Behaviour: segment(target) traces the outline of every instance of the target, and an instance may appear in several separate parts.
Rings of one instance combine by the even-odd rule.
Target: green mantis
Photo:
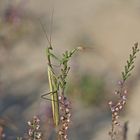
[[[58,126],[59,122],[59,109],[58,94],[58,84],[57,77],[53,69],[53,67],[51,63],[51,59],[52,57],[55,58],[55,54],[54,56],[51,52],[53,50],[51,42],[51,39],[49,40],[48,36],[42,24],[40,25],[42,25],[42,29],[43,29],[49,44],[49,46],[46,50],[46,52],[48,63],[48,77],[50,92],[41,96],[43,99],[50,100],[52,102],[52,106],[53,118],[55,126]],[[48,99],[46,96],[50,94],[51,95],[51,99]]]
[[[46,50],[46,52],[48,63],[48,76],[49,86],[50,90],[49,93],[44,94],[41,96],[43,99],[50,100],[52,105],[53,120],[56,127],[59,125],[60,116],[59,111],[59,105],[60,103],[58,98],[60,97],[58,96],[64,96],[64,94],[67,82],[66,79],[68,75],[70,68],[68,65],[68,63],[73,54],[78,50],[80,49],[78,48],[76,48],[70,51],[65,51],[67,52],[63,53],[61,58],[59,58],[53,53],[53,49],[51,41],[51,36],[50,39],[49,39],[47,34],[42,24],[42,28],[45,34],[49,44],[49,46]],[[56,74],[54,68],[52,64],[52,59],[55,59],[59,65],[59,74]],[[50,98],[46,97],[49,95],[52,97]]]

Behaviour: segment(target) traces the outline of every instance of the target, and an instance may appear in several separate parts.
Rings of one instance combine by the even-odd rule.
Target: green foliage
[[[59,78],[59,85],[62,91],[61,94],[64,94],[64,91],[66,87],[67,82],[66,81],[67,75],[68,77],[68,73],[70,69],[70,66],[69,68],[68,63],[73,54],[79,49],[77,48],[75,49],[74,49],[71,51],[66,51],[66,52],[62,54],[62,59],[61,57],[60,63],[61,69],[60,67],[61,71],[60,74],[58,78]]]
[[[96,105],[100,104],[103,99],[104,99],[105,93],[104,80],[103,82],[102,78],[94,76],[95,77],[93,77],[89,75],[84,75],[81,79],[79,85],[80,91],[82,94],[82,96],[81,97],[84,102],[88,105]]]
[[[126,81],[129,76],[131,76],[131,72],[134,68],[135,66],[134,65],[134,61],[136,57],[136,53],[139,52],[138,46],[138,42],[137,44],[136,42],[132,48],[132,54],[129,55],[129,59],[127,61],[127,65],[126,63],[123,73],[122,71],[122,75],[123,81]]]

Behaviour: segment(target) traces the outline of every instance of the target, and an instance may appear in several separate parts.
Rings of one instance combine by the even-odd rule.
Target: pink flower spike
[[[126,90],[124,90],[124,94],[127,94],[129,92]]]
[[[124,100],[126,100],[127,99],[125,95],[123,95],[122,98]]]

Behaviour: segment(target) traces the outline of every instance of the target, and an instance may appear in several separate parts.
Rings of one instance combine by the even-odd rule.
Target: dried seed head
[[[119,114],[116,112],[113,113],[114,117],[115,116]]]
[[[31,129],[30,128],[28,132],[29,136],[32,136],[33,134],[33,130]]]
[[[124,94],[127,94],[128,93],[127,90],[124,90]]]
[[[62,97],[60,95],[58,98],[60,102],[62,98]]]
[[[119,108],[117,107],[114,109],[117,111],[119,111]]]
[[[122,103],[124,106],[126,103],[126,101],[123,100]]]
[[[36,125],[36,130],[39,130],[40,129],[40,125]]]
[[[66,113],[69,113],[70,110],[67,108],[65,109]]]
[[[118,125],[118,123],[115,119],[113,123],[116,125]]]
[[[123,108],[120,104],[119,109],[121,110]]]
[[[68,124],[70,121],[70,119],[67,119]]]
[[[40,123],[39,125],[40,119],[36,116],[34,116],[32,120],[27,122],[29,127],[28,134],[29,138],[27,139],[31,140],[33,139],[36,140],[41,140],[42,134],[40,130]]]
[[[117,89],[114,93],[117,95],[120,93]]]
[[[118,119],[120,117],[117,115],[116,114],[115,119]]]
[[[27,122],[29,126],[31,126],[31,122],[29,121]]]
[[[62,110],[64,109],[60,106],[59,109]]]
[[[62,117],[61,115],[60,120],[64,120],[65,119],[63,115]]]
[[[66,126],[65,129],[66,131],[68,128],[68,126]]]
[[[125,94],[124,96],[123,94],[122,99],[125,100],[127,99]]]
[[[42,135],[41,132],[37,132],[36,134],[36,138],[39,139],[40,139]]]
[[[70,119],[71,115],[70,112],[69,114],[68,112],[67,117],[69,117]]]
[[[113,113],[115,111],[114,107],[112,107],[111,110]]]
[[[67,139],[67,135],[64,135],[64,139]]]
[[[70,103],[66,97],[64,96],[62,96],[60,105],[59,109],[60,107],[60,113],[61,117],[60,118],[60,122],[59,135],[61,135],[62,139],[67,140],[69,139],[66,137],[67,135],[67,129],[69,128],[70,116],[71,118],[70,109]]]
[[[112,105],[112,101],[109,101],[108,104],[111,105]]]
[[[60,130],[58,134],[60,135],[64,135],[64,132]]]
[[[34,116],[33,119],[35,123],[39,123],[40,121],[40,119],[36,116]]]

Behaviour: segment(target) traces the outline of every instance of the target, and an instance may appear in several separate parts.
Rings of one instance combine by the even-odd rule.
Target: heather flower
[[[58,132],[59,131],[58,133],[60,138],[60,139],[64,140],[68,140],[67,131],[68,130],[71,117],[70,108],[70,103],[67,98],[63,96],[59,96],[60,106],[60,124]]]
[[[128,95],[128,91],[126,90],[125,85],[126,81],[131,74],[132,69],[133,71],[134,65],[134,59],[136,58],[136,54],[139,50],[138,47],[138,43],[135,43],[133,48],[132,46],[132,55],[131,53],[128,60],[127,61],[127,65],[126,63],[125,68],[123,72],[122,73],[122,80],[118,82],[119,89],[115,90],[114,94],[119,96],[119,98],[115,104],[113,101],[109,101],[108,104],[109,104],[112,116],[112,125],[111,132],[109,132],[110,136],[111,136],[111,140],[116,140],[116,133],[117,135],[116,128],[118,126],[120,126],[120,122],[118,121],[120,114],[120,112],[124,109],[127,99]]]
[[[42,140],[42,133],[40,129],[40,125],[39,122],[40,124],[40,119],[36,116],[35,115],[31,121],[28,121],[29,130],[28,131],[28,135],[29,139],[27,140]]]

